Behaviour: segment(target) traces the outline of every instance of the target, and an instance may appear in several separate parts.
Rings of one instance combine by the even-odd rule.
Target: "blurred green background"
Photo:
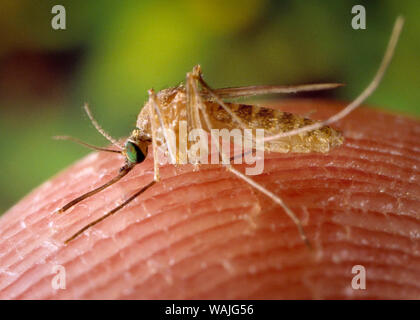
[[[69,142],[53,141],[51,135],[71,135],[98,145],[107,145],[106,141],[95,131],[80,107],[85,101],[89,103],[98,120],[113,136],[120,137],[128,135],[145,100],[149,88],[161,89],[178,84],[196,63],[200,63],[205,77],[213,87],[234,86],[254,84],[294,84],[327,81],[345,82],[347,87],[324,94],[325,97],[347,100],[354,98],[367,84],[376,70],[383,54],[396,16],[402,13],[406,19],[406,24],[393,62],[381,85],[367,103],[392,111],[418,117],[420,113],[418,106],[420,99],[420,1],[276,1],[252,0],[230,1],[215,0],[151,1],[38,1],[6,0],[0,2],[0,150],[0,214],[33,188],[90,151]],[[351,9],[354,4],[364,4],[367,14],[367,30],[353,30]],[[66,7],[66,30],[53,30],[51,26],[51,9],[56,3]]]

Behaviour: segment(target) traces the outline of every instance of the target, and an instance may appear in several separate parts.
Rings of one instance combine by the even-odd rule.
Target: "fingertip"
[[[420,295],[417,276],[420,267],[417,262],[419,240],[413,236],[419,227],[420,190],[415,185],[420,179],[413,166],[420,164],[415,152],[420,146],[414,134],[420,126],[417,122],[367,110],[362,109],[337,125],[347,137],[344,145],[326,154],[267,154],[263,174],[253,178],[284,199],[304,222],[307,239],[303,242],[296,227],[279,207],[263,195],[228,174],[224,168],[213,166],[202,166],[198,172],[188,166],[176,168],[169,166],[162,167],[162,180],[116,215],[103,221],[74,241],[69,237],[82,227],[100,217],[146,185],[154,171],[150,157],[116,185],[79,204],[65,214],[51,215],[51,208],[56,208],[110,179],[117,172],[122,160],[119,155],[99,153],[89,156],[58,176],[23,200],[0,221],[1,247],[0,265],[5,272],[0,279],[1,296],[7,298],[31,298],[39,291],[38,298],[159,298],[177,299],[194,298],[232,299],[245,298],[408,298]],[[297,112],[318,109],[316,117],[322,118],[340,108],[342,104],[314,101],[292,102],[282,106]],[[55,291],[50,288],[50,264],[61,264],[67,271],[67,290]],[[351,287],[353,265],[362,265],[367,269],[368,289],[362,292]],[[53,250],[46,245],[52,238],[63,246]],[[20,226],[23,218],[26,226]]]

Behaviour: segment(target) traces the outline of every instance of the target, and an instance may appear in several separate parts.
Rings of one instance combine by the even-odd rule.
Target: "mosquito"
[[[299,115],[259,106],[234,103],[225,100],[258,95],[280,93],[284,94],[309,91],[327,90],[339,87],[339,83],[308,84],[293,86],[253,86],[212,89],[203,78],[200,66],[195,66],[192,71],[187,73],[185,83],[175,87],[162,90],[157,93],[152,89],[148,91],[149,97],[138,116],[136,127],[123,145],[109,135],[98,123],[92,115],[86,103],[84,108],[93,125],[116,149],[97,147],[68,136],[60,136],[55,138],[65,140],[71,140],[95,150],[118,153],[125,157],[125,162],[116,176],[104,184],[72,200],[59,209],[56,213],[62,213],[84,200],[109,187],[123,178],[138,164],[142,163],[147,157],[149,145],[153,146],[154,180],[133,194],[121,204],[79,230],[66,240],[66,245],[90,228],[116,213],[159,181],[159,164],[157,154],[158,147],[165,145],[173,164],[180,164],[180,155],[176,152],[174,142],[165,135],[166,129],[176,129],[180,120],[187,121],[188,130],[201,129],[209,133],[213,128],[242,129],[262,128],[271,134],[264,137],[264,150],[272,152],[320,152],[325,153],[343,143],[343,135],[329,125],[343,118],[359,106],[372,94],[379,84],[391,60],[405,20],[401,17],[397,17],[388,45],[381,63],[373,79],[360,95],[339,112],[324,121],[311,120]],[[311,245],[298,217],[279,196],[236,169],[231,163],[223,164],[227,170],[278,204],[295,224],[302,240],[311,249]],[[225,158],[225,154],[217,147],[218,157]]]

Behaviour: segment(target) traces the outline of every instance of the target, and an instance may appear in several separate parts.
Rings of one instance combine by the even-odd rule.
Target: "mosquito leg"
[[[148,112],[151,125],[152,137],[153,154],[154,170],[154,181],[158,182],[160,179],[159,169],[158,154],[157,137],[156,120],[155,111],[152,105],[153,103],[150,97],[149,97]]]
[[[186,80],[187,110],[187,119],[189,123],[190,128],[193,129],[198,128],[202,128],[201,119],[200,120],[199,110],[202,106],[201,98],[198,102],[196,93],[194,89],[194,84],[196,81],[194,78],[194,70],[193,73],[187,73]]]
[[[301,238],[308,248],[312,248],[311,247],[310,243],[305,233],[301,222],[295,214],[284,202],[281,198],[270,191],[252,179],[246,176],[237,170],[230,164],[224,164],[225,167],[232,173],[247,183],[252,187],[264,194],[270,198],[276,203],[282,207],[285,212],[291,219],[296,225]],[[192,107],[197,108],[204,105],[197,86],[197,78],[196,79],[190,79],[190,81],[187,81],[187,85],[191,85],[191,89],[194,93],[198,104]],[[211,133],[212,126],[209,116],[205,107],[201,107],[202,114],[208,129]],[[219,146],[218,141],[213,141],[222,159],[226,157],[220,149]],[[191,77],[196,76],[198,74],[192,74]]]
[[[242,129],[248,128],[247,127],[247,125],[228,107],[221,97],[218,96],[213,89],[211,89],[209,85],[206,83],[202,77],[200,68],[198,65],[194,67],[193,72],[193,76],[195,77],[196,81],[198,80],[203,88],[207,91],[214,100],[231,116],[233,120],[239,124]],[[199,96],[199,93],[198,88],[196,88],[197,92],[196,91],[196,96]]]
[[[196,81],[192,72],[188,72],[186,76],[186,100],[187,120],[188,132],[194,129],[201,129],[203,128],[200,117],[199,110],[202,106],[202,100],[197,100],[197,96],[194,87],[196,85]],[[199,164],[199,163],[198,162],[194,164],[197,169]]]
[[[206,83],[202,77],[200,65],[199,67],[198,65],[194,67],[193,72],[194,76],[205,90],[209,93],[212,98],[231,116],[233,120],[239,124],[239,126],[242,130],[246,129],[250,129],[249,126],[242,121],[226,104],[220,96]],[[252,145],[256,147],[256,139],[254,133],[252,133]],[[196,89],[198,93],[199,92],[197,87]],[[200,100],[203,100],[202,99],[200,95]]]
[[[324,126],[335,122],[343,118],[358,107],[375,91],[383,77],[392,59],[400,34],[405,20],[400,16],[399,16],[396,21],[385,53],[380,65],[373,79],[367,87],[363,90],[361,94],[343,109],[326,120],[318,122],[314,124],[286,132],[264,137],[263,141],[270,141],[318,129]]]
[[[57,209],[56,213],[62,213],[85,199],[90,197],[105,189],[118,181],[130,172],[134,166],[132,165],[127,164],[121,168],[119,174],[101,186],[82,195],[76,198],[69,202],[58,210]]]
[[[153,90],[152,88],[150,91],[149,89],[149,100],[151,104],[152,111],[152,115],[154,112],[156,117],[157,117],[162,130],[165,141],[167,145],[168,150],[171,160],[173,164],[176,164],[176,146],[173,145],[173,141],[168,137],[168,133],[161,114],[158,101],[157,100],[156,95]]]
[[[114,214],[127,205],[137,197],[143,193],[157,182],[154,180],[141,189],[134,194],[124,202],[120,205],[116,207],[101,217],[93,221],[85,226],[79,230],[69,238],[65,240],[65,244],[67,244],[71,241],[73,240],[85,231],[90,228],[104,220]]]
[[[403,26],[404,20],[402,17],[398,17],[395,23],[394,27],[386,52],[379,68],[373,79],[366,89],[352,102],[342,110],[328,119],[314,124],[287,132],[265,137],[262,141],[270,141],[285,137],[291,136],[297,134],[318,129],[325,125],[335,122],[343,118],[359,106],[366,98],[372,94],[379,84],[391,60]],[[300,221],[297,217],[280,198],[269,191],[248,177],[247,177],[235,169],[230,165],[226,165],[229,170],[240,178],[248,183],[252,186],[272,199],[272,200],[280,205],[297,226],[300,234],[305,243],[309,246],[309,242],[305,234]],[[221,98],[211,89],[209,87],[202,78],[199,68],[195,68],[195,72],[201,84],[220,105],[230,114],[232,118],[243,127],[242,121],[235,115],[231,111],[225,104]],[[206,110],[202,110],[206,122],[209,129],[211,128],[211,124],[207,115],[205,115]],[[198,98],[201,99],[198,92],[197,94]]]

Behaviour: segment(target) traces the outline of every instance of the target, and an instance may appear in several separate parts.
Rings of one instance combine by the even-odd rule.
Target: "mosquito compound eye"
[[[146,156],[145,155],[142,151],[135,143],[128,141],[127,141],[125,145],[125,150],[126,156],[129,162],[132,163],[139,163],[143,162]]]

